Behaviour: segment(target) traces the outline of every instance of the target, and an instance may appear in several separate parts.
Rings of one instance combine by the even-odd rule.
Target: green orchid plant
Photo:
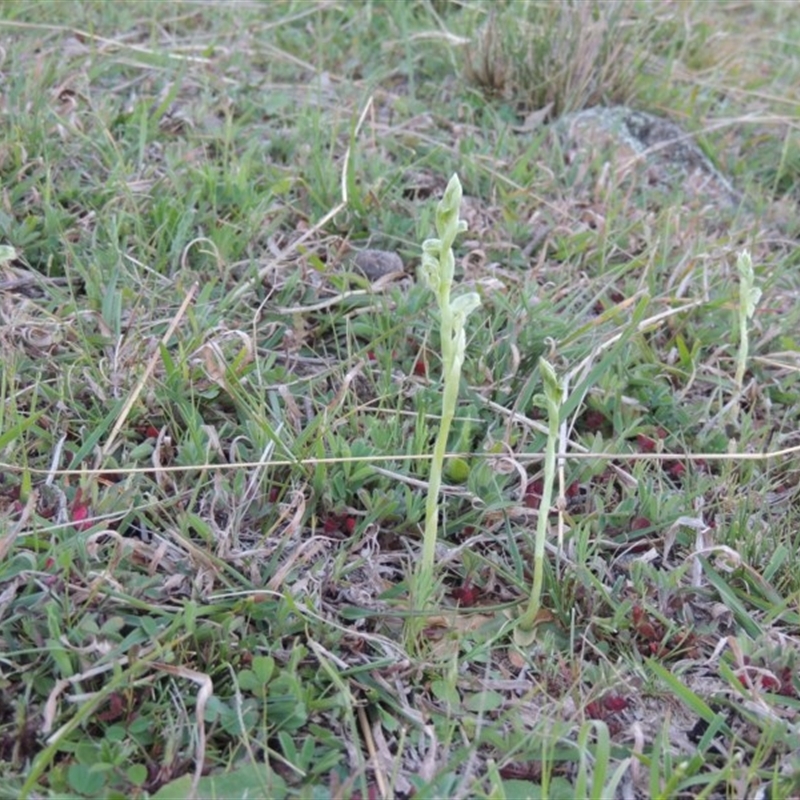
[[[535,397],[535,402],[546,409],[548,421],[548,432],[545,451],[543,488],[539,508],[534,548],[534,558],[533,581],[527,608],[518,620],[514,635],[518,644],[528,644],[535,636],[534,630],[541,607],[541,598],[543,585],[545,550],[549,512],[552,501],[554,482],[557,470],[556,455],[559,433],[560,415],[564,391],[563,386],[551,364],[543,358],[539,358],[539,368],[543,383],[543,394]]]
[[[467,230],[467,223],[459,218],[462,196],[462,187],[458,176],[454,173],[436,210],[435,223],[438,238],[426,240],[422,246],[421,278],[435,294],[440,314],[440,331],[443,378],[442,412],[430,468],[422,556],[415,580],[416,596],[420,608],[425,606],[433,590],[435,550],[438,533],[438,503],[442,480],[444,461],[450,429],[456,411],[461,372],[465,356],[466,344],[465,322],[470,313],[480,306],[480,298],[474,291],[451,298],[455,267],[453,244],[457,235]]]
[[[749,352],[749,335],[748,322],[753,316],[762,293],[760,288],[755,287],[755,276],[751,257],[749,251],[745,250],[738,255],[737,262],[737,270],[739,274],[739,303],[737,312],[739,332],[739,343],[735,376],[735,384],[738,391],[742,391],[745,373]]]

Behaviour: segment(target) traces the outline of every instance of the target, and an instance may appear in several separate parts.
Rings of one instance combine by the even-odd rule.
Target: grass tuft
[[[465,74],[470,81],[488,93],[513,103],[516,108],[552,118],[595,105],[627,104],[636,99],[640,89],[641,76],[659,36],[659,20],[650,10],[640,11],[623,2],[536,3],[506,3],[490,13],[475,35],[474,43],[466,51]]]

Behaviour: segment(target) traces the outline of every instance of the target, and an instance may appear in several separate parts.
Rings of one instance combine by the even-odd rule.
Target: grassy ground
[[[0,6],[3,138],[0,144],[0,509],[0,797],[9,797],[791,797],[800,795],[799,383],[797,205],[800,196],[800,12],[789,3],[490,4],[441,0],[352,2],[6,3]],[[414,278],[422,240],[432,235],[435,204],[455,170],[463,182],[469,231],[457,240],[458,278],[484,301],[470,318],[464,374],[442,509],[436,606],[415,628],[408,583],[419,555],[428,469],[441,398],[438,328],[432,294]],[[625,102],[680,122],[745,198],[733,209],[649,197],[609,178],[603,163],[572,162],[550,128],[560,115],[598,103]],[[542,609],[533,642],[522,644],[513,627],[530,589],[545,437],[537,362],[544,353],[568,382]],[[752,251],[760,297],[743,347],[737,254]],[[400,255],[406,274],[363,277],[353,257],[366,247]]]

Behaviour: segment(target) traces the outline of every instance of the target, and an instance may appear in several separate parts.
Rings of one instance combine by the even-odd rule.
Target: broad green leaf
[[[268,797],[272,800],[280,800],[287,797],[287,788],[284,780],[265,764],[248,764],[228,772],[204,777],[199,780],[196,793],[192,792],[192,775],[185,775],[165,785],[153,796],[153,800],[217,800],[221,798],[237,798],[237,800],[257,800]]]

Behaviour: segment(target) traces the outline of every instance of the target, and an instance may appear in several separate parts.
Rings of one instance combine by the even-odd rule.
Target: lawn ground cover
[[[800,186],[800,13],[793,4],[752,2],[320,2],[7,2],[0,10],[0,798],[297,797],[320,798],[788,798],[800,795],[800,279],[798,249]],[[475,293],[439,502],[434,584],[423,608],[415,604],[432,457],[442,414],[443,371],[439,308],[418,272],[423,242],[436,235],[437,205],[454,173],[463,185],[453,296]],[[546,531],[542,593],[533,628],[520,624],[534,582],[538,528]],[[551,364],[561,390],[552,437],[541,360]],[[547,497],[543,457],[556,446],[554,493]],[[628,131],[622,143],[594,123]]]

